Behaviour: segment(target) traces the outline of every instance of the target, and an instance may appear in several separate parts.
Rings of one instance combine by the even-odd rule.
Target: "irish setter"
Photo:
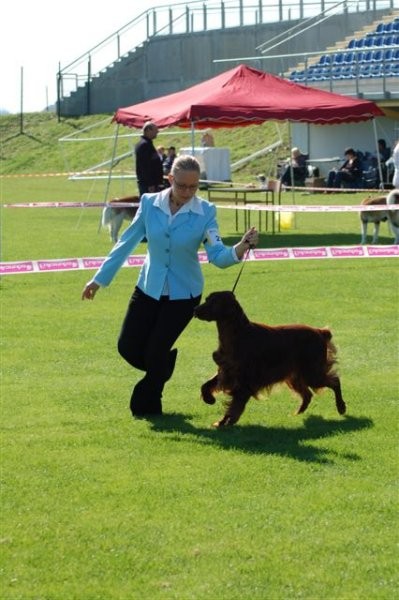
[[[204,383],[201,388],[202,400],[208,404],[215,404],[214,393],[219,391],[231,396],[231,400],[223,417],[213,425],[217,427],[232,425],[239,420],[251,395],[256,398],[262,390],[270,391],[275,384],[284,382],[303,399],[296,413],[304,413],[310,402],[314,391],[326,387],[334,390],[336,407],[339,414],[345,414],[346,406],[341,393],[340,379],[334,370],[336,359],[336,350],[331,340],[333,334],[327,329],[319,329],[304,325],[283,325],[274,327],[252,322],[248,318],[231,291],[212,292],[195,310],[195,317],[205,321],[216,321],[219,339],[219,346],[212,356],[218,367],[216,375]]]

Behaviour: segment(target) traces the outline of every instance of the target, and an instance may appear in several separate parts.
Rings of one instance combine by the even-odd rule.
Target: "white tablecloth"
[[[194,147],[194,155],[199,161],[201,165],[201,170],[206,173],[206,179],[214,181],[231,181],[230,154],[230,150],[227,148],[203,147]],[[192,147],[180,148],[180,154],[186,154],[193,155]]]

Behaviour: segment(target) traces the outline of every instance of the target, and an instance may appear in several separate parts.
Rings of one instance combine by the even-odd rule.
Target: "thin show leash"
[[[238,274],[232,290],[232,292],[233,294],[235,290],[242,273],[244,267],[250,252],[250,250],[254,248],[254,245],[250,244],[247,251],[243,258],[240,270]]]

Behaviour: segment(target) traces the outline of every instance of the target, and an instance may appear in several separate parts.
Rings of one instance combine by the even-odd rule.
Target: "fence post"
[[[207,7],[205,3],[203,5],[203,30],[206,31],[207,29]]]
[[[221,3],[221,28],[224,29],[225,27],[225,5],[223,1]]]
[[[239,3],[239,18],[240,26],[243,26],[244,24],[243,4],[243,0],[240,0]]]
[[[91,103],[91,55],[89,55],[88,60],[88,66],[87,87],[87,93],[86,97],[87,103],[86,110],[86,114],[89,115],[92,113],[90,111],[91,107],[90,108]]]
[[[61,70],[61,66],[59,62],[56,85],[57,89],[57,118],[59,123],[61,119],[61,77],[62,79]]]
[[[261,24],[263,23],[263,1],[261,0],[259,0],[258,18],[258,23]]]

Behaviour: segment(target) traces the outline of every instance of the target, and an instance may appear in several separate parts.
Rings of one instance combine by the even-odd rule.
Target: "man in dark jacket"
[[[152,122],[146,122],[143,127],[142,135],[139,142],[135,145],[136,170],[137,180],[140,196],[145,193],[150,192],[156,192],[163,188],[163,175],[162,162],[157,151],[154,146],[152,140],[156,138],[158,133],[158,127]]]

